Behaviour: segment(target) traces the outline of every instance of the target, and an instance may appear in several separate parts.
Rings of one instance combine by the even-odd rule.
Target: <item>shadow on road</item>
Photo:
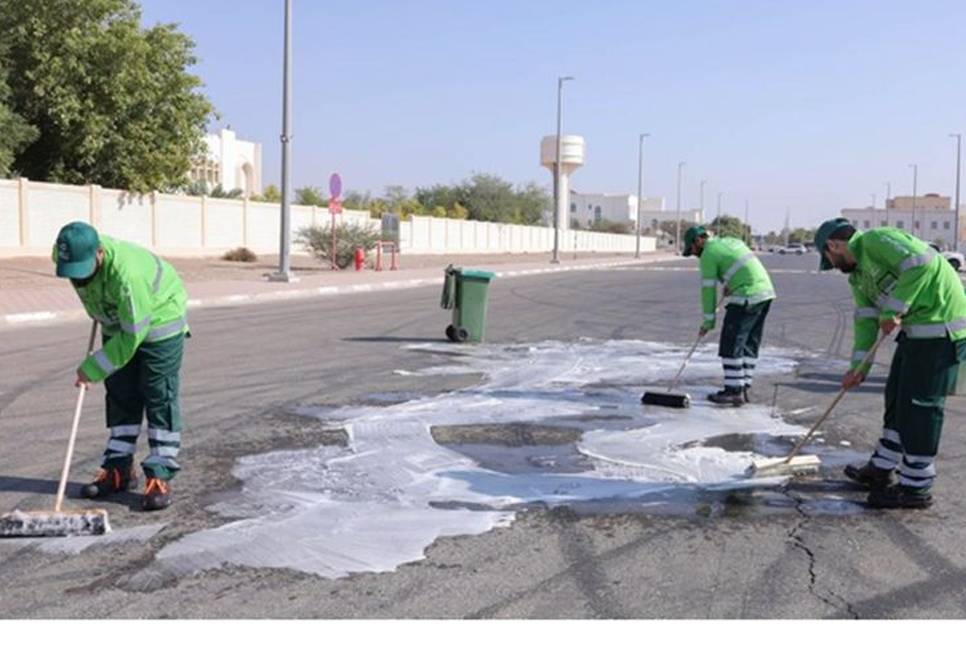
[[[443,335],[431,337],[403,337],[381,336],[368,336],[343,338],[343,341],[354,342],[400,343],[421,343],[442,342],[447,341]]]

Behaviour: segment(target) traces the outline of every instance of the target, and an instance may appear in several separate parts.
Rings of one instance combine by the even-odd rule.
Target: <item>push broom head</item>
[[[747,471],[747,476],[752,477],[791,476],[805,474],[816,473],[820,465],[820,458],[816,455],[800,455],[795,457],[771,458],[754,461]]]
[[[675,408],[688,408],[690,405],[690,396],[687,394],[678,394],[667,392],[644,392],[641,398],[641,403],[645,405],[651,405]]]
[[[101,535],[110,531],[107,512],[104,508],[68,511],[16,511],[0,516],[0,537],[42,537],[88,535]]]

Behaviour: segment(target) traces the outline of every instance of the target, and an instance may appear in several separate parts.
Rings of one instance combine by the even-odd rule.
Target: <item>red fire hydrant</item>
[[[359,271],[363,270],[365,259],[365,251],[361,248],[356,248],[354,258],[355,266],[355,270]]]

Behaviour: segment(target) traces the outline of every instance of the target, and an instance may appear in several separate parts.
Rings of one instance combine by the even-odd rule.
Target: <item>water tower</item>
[[[563,230],[568,229],[570,220],[568,216],[570,203],[569,194],[569,178],[574,171],[585,163],[585,140],[582,136],[566,135],[561,137],[560,160],[561,165],[558,212],[555,216],[558,229]],[[543,137],[541,141],[541,165],[547,168],[554,174],[557,156],[557,138],[553,135]]]

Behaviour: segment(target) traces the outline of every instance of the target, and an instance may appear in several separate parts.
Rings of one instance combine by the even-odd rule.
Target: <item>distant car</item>
[[[806,250],[805,246],[799,243],[793,243],[779,249],[777,253],[782,255],[789,254],[793,254],[800,255],[805,254],[807,250]]]
[[[953,268],[958,272],[963,271],[966,267],[966,258],[962,253],[946,250],[940,250],[935,244],[930,244],[931,247],[942,255]]]

